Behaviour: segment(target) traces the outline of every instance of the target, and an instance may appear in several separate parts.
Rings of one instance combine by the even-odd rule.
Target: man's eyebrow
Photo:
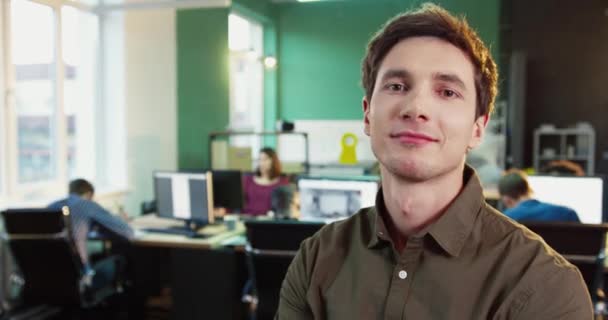
[[[433,75],[433,79],[445,82],[451,83],[455,85],[464,90],[467,90],[467,87],[464,82],[459,76],[455,74],[445,73],[434,73]]]
[[[404,69],[390,69],[388,70],[382,74],[382,76],[381,80],[384,81],[394,78],[404,79],[408,79],[412,78],[410,72]]]

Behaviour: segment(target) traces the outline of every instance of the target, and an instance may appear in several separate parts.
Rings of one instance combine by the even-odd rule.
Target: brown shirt
[[[280,304],[275,319],[295,320],[304,319],[492,319],[561,319],[584,320],[593,318],[590,297],[579,271],[543,242],[541,238],[524,227],[509,219],[485,203],[479,181],[473,170],[467,167],[465,171],[465,186],[459,195],[439,219],[418,235],[409,237],[405,248],[401,254],[396,253],[381,216],[387,215],[381,190],[378,194],[375,207],[364,209],[349,219],[328,225],[303,243],[299,252],[289,268],[280,293]]]

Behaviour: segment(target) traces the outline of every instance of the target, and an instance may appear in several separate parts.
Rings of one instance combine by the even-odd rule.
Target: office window
[[[6,158],[7,156],[5,140],[7,129],[7,125],[5,121],[6,115],[6,96],[1,96],[0,99],[0,203],[5,196],[6,192],[5,179],[6,175],[5,172],[7,164]],[[4,92],[1,89],[5,88],[5,69],[4,58],[5,52],[0,48],[0,92]],[[4,23],[5,11],[4,6],[0,4],[0,21]],[[4,32],[2,24],[0,22],[0,35]],[[5,42],[0,42],[4,48]]]
[[[263,49],[263,30],[261,24],[233,13],[229,15],[229,37],[230,59],[230,129],[238,131],[261,131],[263,127],[263,65],[262,61]],[[260,146],[259,137],[250,137],[242,136],[231,139],[231,145],[250,146],[256,154]]]
[[[99,97],[97,82],[99,78],[98,58],[99,48],[99,20],[96,15],[78,10],[71,7],[62,7],[62,40],[63,48],[62,53],[64,65],[64,111],[67,139],[67,171],[69,179],[79,176],[94,177],[96,158],[95,139],[96,131],[95,114],[97,102]]]
[[[26,0],[12,0],[11,4],[10,21],[11,56],[12,60],[11,66],[14,76],[14,95],[15,111],[14,115],[17,127],[17,153],[18,183],[24,183],[46,181],[51,180],[56,177],[57,172],[56,155],[57,151],[56,118],[57,111],[56,78],[57,67],[55,42],[56,36],[55,15],[51,7]]]
[[[4,179],[5,174],[4,174],[6,163],[5,159],[6,157],[6,151],[4,141],[5,140],[4,135],[5,137],[6,124],[4,120],[5,116],[5,106],[3,102],[4,101],[0,101],[0,199],[2,199],[6,193],[4,183],[5,185],[5,177]],[[2,73],[2,69],[0,66],[0,76]],[[3,83],[0,81],[0,85]],[[2,57],[0,54],[0,58]]]
[[[6,105],[0,110],[0,208],[3,203],[25,203],[50,199],[65,194],[67,184],[72,178],[81,177],[92,180],[98,190],[113,191],[125,187],[126,175],[126,155],[116,150],[117,146],[124,145],[126,130],[120,124],[124,116],[124,105],[116,102],[125,97],[111,98],[117,94],[112,86],[103,85],[104,81],[121,84],[123,74],[109,70],[121,70],[125,67],[119,63],[102,64],[101,60],[107,60],[108,52],[122,52],[123,43],[107,41],[111,38],[121,38],[114,31],[123,32],[121,21],[111,21],[111,28],[104,28],[110,19],[101,20],[94,8],[68,0],[9,0],[0,3],[4,23],[0,23],[0,34],[5,34],[0,55],[0,66],[6,66],[5,70],[0,69],[0,89],[7,94]],[[100,38],[111,44],[111,48],[102,47]],[[107,154],[118,155],[109,161]],[[107,74],[119,75],[111,78]],[[107,173],[111,167],[112,174]]]
[[[6,159],[7,155],[5,141],[6,130],[7,126],[6,127],[5,117],[6,107],[4,101],[4,99],[0,99],[0,199],[4,198],[6,193],[5,180],[5,170],[7,163]],[[3,85],[3,81],[1,77],[3,70],[1,62],[0,65],[0,89]],[[2,58],[3,56],[1,51],[0,53],[0,62],[3,61]],[[2,10],[0,7],[0,15],[2,14]]]

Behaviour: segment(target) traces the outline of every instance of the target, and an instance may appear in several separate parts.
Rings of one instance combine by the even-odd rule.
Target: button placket
[[[405,310],[413,279],[413,276],[419,264],[423,249],[423,242],[421,238],[415,238],[413,237],[409,239],[403,254],[400,258],[397,266],[396,264],[396,275],[398,282],[403,284],[404,288],[401,310],[402,317],[405,317]]]

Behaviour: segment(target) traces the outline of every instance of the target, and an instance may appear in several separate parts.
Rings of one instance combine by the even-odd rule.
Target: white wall
[[[175,9],[150,9],[125,11],[125,54],[127,138],[128,177],[130,189],[125,202],[125,207],[130,216],[139,214],[140,202],[154,199],[152,173],[156,169],[177,170],[177,106],[176,83],[176,46]]]

